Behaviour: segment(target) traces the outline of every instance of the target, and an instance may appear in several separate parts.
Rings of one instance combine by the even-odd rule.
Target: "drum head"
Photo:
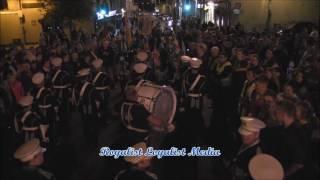
[[[171,88],[167,87],[166,87],[162,89],[160,94],[158,96],[154,105],[154,108],[152,114],[153,114],[157,117],[170,123],[172,121],[175,114],[176,108],[176,97],[174,92]]]
[[[147,110],[156,117],[164,121],[171,123],[174,117],[176,110],[176,105],[177,103],[175,91],[170,87],[166,86],[161,86],[153,84],[149,82],[143,82],[137,87],[138,99],[139,103],[144,105]]]

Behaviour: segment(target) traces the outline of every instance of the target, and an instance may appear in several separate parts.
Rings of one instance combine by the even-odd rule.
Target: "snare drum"
[[[167,86],[161,86],[153,84],[149,81],[141,80],[135,87],[137,91],[138,97],[138,101],[139,103],[144,105],[144,106],[151,114],[160,119],[164,121],[164,123],[172,123],[176,110],[177,101],[175,92],[171,87]],[[129,106],[124,103],[122,106],[121,111],[122,120],[124,121],[125,125],[128,124],[128,118],[130,113],[128,111],[130,110]]]

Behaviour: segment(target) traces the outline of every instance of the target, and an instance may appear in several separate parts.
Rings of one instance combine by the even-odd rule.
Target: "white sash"
[[[24,123],[27,117],[31,114],[33,113],[30,111],[28,111],[22,116],[21,121],[23,123]]]
[[[36,95],[36,99],[39,99],[42,93],[45,89],[45,87],[42,87],[38,92]]]
[[[89,82],[85,82],[85,83],[82,87],[80,91],[80,97],[82,97],[83,96],[85,91],[87,87],[90,83]]]
[[[95,59],[99,59],[98,58],[93,51],[90,51],[90,53]]]
[[[190,88],[189,87],[189,91],[193,91],[195,87],[198,83],[201,77],[205,77],[203,76],[199,74],[198,74],[196,78],[193,82]]]
[[[123,122],[127,129],[142,133],[148,132],[148,130],[137,128],[133,127],[131,124],[131,123],[133,120],[131,112],[132,106],[133,108],[134,103],[126,102],[125,101],[122,105],[121,110],[122,114],[121,115],[126,117],[122,117]],[[128,106],[128,108],[127,112],[124,112],[124,106]]]
[[[51,82],[54,83],[59,74],[60,74],[61,70],[58,70],[53,77]]]
[[[99,72],[95,77],[92,82],[93,85],[95,85],[95,84],[98,79],[103,73],[104,72]]]
[[[145,80],[141,79],[137,84],[135,87],[135,88],[137,91],[139,86],[140,87],[142,83],[147,82]]]
[[[22,125],[24,123],[26,119],[32,112],[31,111],[27,111],[22,117],[21,119]],[[18,126],[18,122],[16,121],[18,121],[17,117],[15,117],[14,122],[15,129],[17,133],[20,133],[21,131]]]

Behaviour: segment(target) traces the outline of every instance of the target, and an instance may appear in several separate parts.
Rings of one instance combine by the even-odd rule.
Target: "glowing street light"
[[[106,10],[102,9],[98,12],[102,15],[106,15]]]
[[[95,14],[97,15],[97,19],[99,20],[104,19],[107,14],[106,11],[107,10],[101,9]]]
[[[185,4],[184,7],[185,10],[188,11],[191,9],[191,5],[189,4]]]

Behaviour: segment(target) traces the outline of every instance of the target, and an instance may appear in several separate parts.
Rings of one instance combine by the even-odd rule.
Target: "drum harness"
[[[54,75],[51,81],[53,85],[52,87],[57,91],[59,90],[58,98],[61,99],[63,99],[63,92],[62,90],[67,88],[71,85],[70,84],[60,85],[55,85],[55,82],[58,76],[62,71],[60,70],[58,70]]]
[[[72,95],[72,104],[76,106],[79,106],[85,91],[87,87],[90,83],[89,82],[85,82],[82,86],[80,91],[79,98],[77,101],[76,95],[75,88],[73,88]],[[92,113],[91,100],[89,100],[88,112],[85,108],[84,106],[83,108],[84,114],[90,114]]]
[[[121,108],[121,111],[124,117],[122,118],[123,120],[124,125],[130,130],[137,131],[135,132],[145,133],[149,131],[144,129],[138,128],[136,128],[131,125],[131,123],[133,120],[133,118],[131,112],[133,106],[139,103],[125,102],[124,102]],[[127,109],[125,112],[125,107],[127,107]]]
[[[138,128],[136,128],[131,125],[131,123],[133,120],[132,113],[131,115],[131,110],[134,105],[138,104],[140,103],[127,102],[125,102],[122,104],[121,111],[124,117],[122,118],[123,120],[124,125],[129,129],[134,131],[144,133],[149,131],[144,129]],[[144,83],[149,81],[144,80],[140,80],[135,87],[136,90]],[[125,111],[125,107],[127,107],[127,111]],[[125,122],[126,120],[127,122],[127,123]]]
[[[201,93],[189,93],[193,91],[200,80],[201,78],[205,77],[205,76],[198,74],[194,81],[193,82],[188,90],[187,97],[188,95],[191,99],[190,105],[192,109],[192,107],[194,107],[198,109],[200,108],[200,103],[199,98],[203,96],[202,95]],[[186,86],[186,79],[183,84],[183,89],[186,90],[185,84]]]
[[[45,116],[47,116],[47,110],[45,109],[52,107],[52,104],[42,104],[38,103],[38,107],[44,115]],[[45,87],[41,87],[39,91],[37,92],[36,96],[36,100],[39,100],[42,94],[45,89]],[[45,103],[44,101],[43,103]]]
[[[92,83],[95,87],[95,89],[101,91],[106,90],[111,88],[108,86],[104,86],[100,87],[95,85],[97,81],[102,74],[105,74],[102,72],[98,72],[94,79],[93,79]]]
[[[23,125],[27,117],[33,113],[30,111],[26,111],[28,112],[25,112],[20,121],[21,121],[22,125]],[[21,132],[22,128],[19,128],[18,124],[18,120],[16,116],[14,122],[16,132],[19,133]]]
[[[28,112],[25,112],[21,119],[22,127],[23,128],[19,129],[17,120],[19,119],[15,118],[14,122],[16,130],[17,133],[21,133],[23,129],[23,132],[24,130],[26,134],[25,135],[25,141],[30,140],[28,139],[34,138],[34,134],[31,134],[40,128],[38,127],[25,127],[24,124],[27,118],[32,114],[34,114],[30,111],[26,111]]]

